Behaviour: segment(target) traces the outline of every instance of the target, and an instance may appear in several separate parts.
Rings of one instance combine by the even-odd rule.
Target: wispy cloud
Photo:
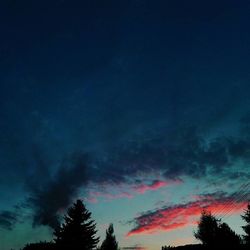
[[[146,185],[148,184],[142,184],[137,186],[133,188],[136,193],[143,194],[148,191],[155,191],[163,187],[165,187],[172,184],[171,183],[171,182],[155,180],[156,181],[154,181],[150,184]]]
[[[248,135],[239,133],[238,137],[216,136],[207,140],[206,136],[202,134],[198,127],[192,126],[185,126],[176,130],[166,131],[164,135],[162,131],[149,138],[145,138],[137,141],[133,140],[123,145],[118,146],[112,151],[104,162],[100,162],[99,173],[108,180],[115,182],[116,181],[126,181],[126,178],[138,175],[142,173],[146,174],[153,173],[161,173],[166,180],[178,179],[182,176],[189,176],[193,178],[203,178],[210,175],[215,176],[227,176],[228,179],[235,170],[233,166],[239,160],[245,163],[249,161],[249,154],[250,144],[248,139]],[[240,122],[241,130],[247,126]],[[245,166],[244,172],[249,171]],[[142,187],[141,190],[148,189]]]
[[[62,209],[64,209],[68,207],[72,201],[73,197],[77,194],[78,189],[87,182],[86,174],[86,170],[88,163],[88,159],[87,155],[82,154],[80,155],[73,155],[70,161],[66,160],[62,164],[62,165],[56,173],[54,177],[46,181],[43,186],[38,188],[32,184],[29,188],[30,196],[27,201],[28,205],[32,208],[34,214],[33,219],[33,226],[42,225],[46,225],[55,228],[59,225],[59,221],[58,212]]]
[[[6,211],[2,211],[0,214],[0,227],[4,228],[5,229],[11,230],[14,226],[17,221],[19,216],[18,215],[16,212]]]
[[[87,201],[91,203],[96,203],[98,202],[98,198],[105,198],[107,202],[115,199],[127,198],[129,199],[133,198],[133,195],[127,192],[123,192],[114,194],[110,193],[102,192],[91,192],[90,191],[88,199],[87,197],[86,200]]]
[[[183,228],[197,223],[198,216],[200,216],[202,210],[205,209],[209,211],[215,215],[224,215],[228,213],[235,214],[242,212],[243,207],[247,206],[247,200],[240,200],[234,199],[230,196],[226,196],[223,194],[219,194],[215,193],[217,194],[204,195],[202,199],[191,202],[186,203],[173,206],[164,207],[158,210],[154,211],[150,211],[135,218],[134,221],[136,226],[129,232],[128,232],[127,236],[131,236],[141,234],[151,234],[156,233],[160,231],[169,231]]]
[[[123,185],[119,185],[115,188],[117,189],[116,193],[114,193],[114,187],[109,185],[103,186],[103,187],[105,191],[90,191],[88,197],[84,199],[88,202],[93,203],[97,203],[99,198],[103,198],[107,201],[110,201],[116,199],[120,199],[124,198],[131,199],[138,195],[142,195],[149,191],[156,191],[164,187],[167,187],[173,185],[181,184],[182,180],[173,180],[168,181],[160,180],[154,180],[149,183],[136,184],[130,185],[129,184]]]

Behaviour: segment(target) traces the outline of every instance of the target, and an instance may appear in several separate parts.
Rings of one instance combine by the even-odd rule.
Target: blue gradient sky
[[[92,213],[102,241],[109,223],[114,223],[115,232],[121,247],[159,249],[163,245],[178,245],[196,242],[192,234],[198,217],[196,206],[209,208],[225,220],[239,234],[243,224],[240,215],[249,196],[250,122],[250,88],[249,79],[250,44],[249,21],[250,4],[248,0],[235,1],[227,0],[211,1],[185,0],[145,1],[76,1],[72,0],[34,1],[6,1],[0,2],[0,118],[0,249],[21,248],[25,243],[51,239],[51,233],[65,210],[76,198],[81,198]],[[165,229],[154,226],[160,212],[166,216]],[[167,228],[177,221],[184,222],[183,226]],[[146,218],[148,228],[141,224],[141,218]]]

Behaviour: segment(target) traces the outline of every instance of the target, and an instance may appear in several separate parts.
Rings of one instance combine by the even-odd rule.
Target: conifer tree
[[[116,240],[116,236],[115,238],[113,224],[110,224],[108,229],[106,231],[106,237],[101,246],[101,250],[118,250],[118,242]]]
[[[221,248],[232,249],[238,249],[240,248],[241,240],[240,236],[235,233],[226,223],[221,223],[219,226],[217,236],[217,245],[221,247]]]
[[[198,230],[194,234],[195,237],[202,242],[202,244],[206,246],[210,246],[210,247],[215,245],[218,231],[219,224],[219,220],[214,217],[211,213],[204,210],[201,215],[201,217],[198,226]]]
[[[218,248],[219,246],[219,249],[239,249],[241,244],[241,240],[240,236],[235,233],[228,225],[227,223],[223,222],[223,223],[209,212],[205,211],[203,211],[201,215],[201,218],[198,225],[198,230],[194,233],[195,237],[201,241],[203,245],[209,248],[214,249]]]
[[[91,221],[91,214],[85,207],[81,200],[77,200],[73,205],[73,206],[68,209],[67,213],[64,217],[64,223],[58,228],[60,229],[55,230],[54,235],[56,236],[55,241],[56,245],[58,249],[82,250],[90,250],[95,249],[99,239],[96,235],[96,225],[92,219]]]
[[[247,223],[246,225],[242,227],[245,233],[245,235],[243,235],[244,243],[248,246],[250,246],[250,202],[249,202],[246,210],[245,211],[244,215],[242,215],[243,220]]]

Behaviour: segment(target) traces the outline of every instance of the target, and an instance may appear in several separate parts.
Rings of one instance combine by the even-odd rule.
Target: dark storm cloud
[[[190,126],[181,128],[176,131],[170,131],[136,141],[133,141],[119,147],[112,151],[112,156],[106,162],[106,167],[114,176],[105,175],[108,177],[119,180],[128,176],[134,175],[141,172],[147,172],[160,170],[166,178],[174,179],[184,175],[190,176],[195,178],[204,177],[208,175],[212,175],[216,176],[223,175],[232,176],[233,165],[238,159],[245,163],[249,161],[250,153],[250,145],[247,135],[234,136],[218,136],[206,141],[205,137],[197,128]],[[102,163],[105,167],[105,162]],[[106,172],[103,172],[104,177]]]
[[[44,185],[40,188],[31,184],[30,189],[30,196],[27,201],[30,206],[33,210],[34,214],[33,221],[33,226],[42,225],[47,225],[55,229],[59,224],[59,220],[58,213],[60,209],[65,209],[71,202],[73,198],[77,193],[78,189],[83,185],[86,184],[86,170],[88,163],[88,157],[84,154],[76,155],[70,158],[70,160],[66,160],[60,167],[54,176],[50,179],[44,182]]]
[[[162,171],[165,177],[170,179],[174,179],[184,175],[195,177],[206,176],[208,167],[217,171],[222,171],[223,167],[229,164],[229,158],[227,152],[227,145],[226,145],[218,140],[215,140],[207,145],[205,144],[204,140],[194,127],[187,127],[189,128],[184,128],[179,132],[174,132],[170,137],[166,134],[162,134],[155,138],[146,139],[142,141],[132,142],[117,149],[112,152],[114,155],[110,157],[109,165],[106,166],[109,170],[115,173],[120,173],[113,178],[118,178],[134,175],[139,172]]]
[[[18,217],[19,217],[17,213],[9,211],[3,211],[1,212],[0,213],[0,227],[5,228],[3,229],[11,230],[14,226],[17,221],[18,221]]]

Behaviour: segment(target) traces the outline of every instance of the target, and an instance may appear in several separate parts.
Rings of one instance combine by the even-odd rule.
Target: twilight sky
[[[0,226],[0,246],[1,250],[18,249],[26,243],[52,239],[51,234],[68,206],[77,198],[82,198],[97,223],[98,233],[102,241],[109,223],[114,223],[115,232],[121,248],[133,250],[159,250],[162,245],[178,245],[196,242],[193,235],[201,210],[205,208],[224,220],[238,233],[242,233],[241,226],[245,224],[240,217],[249,197],[250,159],[250,31],[250,2],[246,0],[164,0],[160,1],[134,0],[81,0],[53,0],[33,1],[2,0],[0,4]]]

